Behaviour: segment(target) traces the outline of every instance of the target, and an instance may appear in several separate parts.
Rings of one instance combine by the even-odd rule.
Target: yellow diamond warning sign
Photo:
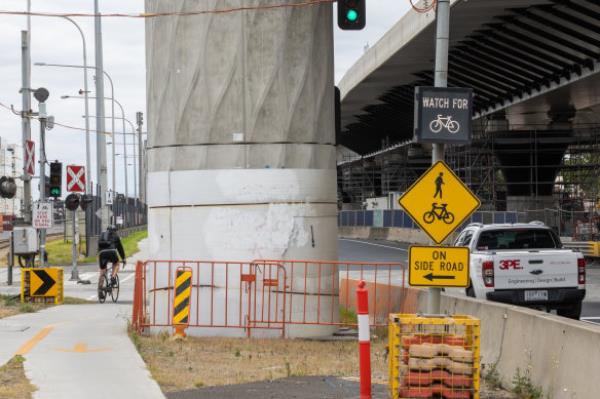
[[[411,218],[437,243],[441,243],[471,215],[481,205],[480,201],[443,161],[439,161],[434,165],[417,180],[398,201]]]
[[[468,287],[469,283],[469,262],[470,253],[469,248],[463,247],[442,247],[420,246],[411,246],[409,250],[409,283],[411,286],[440,287]]]

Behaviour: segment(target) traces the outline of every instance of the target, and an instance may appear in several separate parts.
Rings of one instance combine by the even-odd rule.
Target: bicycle
[[[452,116],[442,117],[442,115],[437,115],[437,119],[432,121],[429,126],[431,131],[434,133],[440,133],[443,128],[447,129],[450,134],[456,134],[460,129],[460,124],[456,121],[452,120]]]
[[[431,211],[426,212],[423,216],[424,223],[431,224],[437,219],[442,221],[447,224],[452,224],[455,219],[455,215],[447,210],[447,204],[442,204],[438,207],[437,203],[433,203]]]
[[[106,270],[100,278],[101,279],[101,283],[98,289],[98,297],[99,303],[104,303],[109,294],[110,294],[112,300],[115,304],[119,298],[120,285],[118,272],[115,276],[115,285],[111,284],[108,276],[112,276],[115,265],[113,264],[110,269],[111,270]],[[104,293],[104,295],[101,294]]]

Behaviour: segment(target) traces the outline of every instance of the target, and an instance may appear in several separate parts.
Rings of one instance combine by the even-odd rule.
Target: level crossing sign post
[[[30,140],[26,140],[25,145],[25,160],[24,158],[26,176],[30,177],[35,174],[35,142]]]

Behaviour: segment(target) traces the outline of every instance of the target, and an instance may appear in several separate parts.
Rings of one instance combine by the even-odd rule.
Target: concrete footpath
[[[118,304],[111,303],[110,298],[103,304],[92,302],[82,305],[65,305],[48,308],[39,312],[22,314],[0,320],[0,365],[4,364],[17,354],[25,357],[24,369],[29,381],[39,389],[34,394],[34,398],[45,399],[67,399],[74,398],[97,399],[165,399],[161,389],[153,379],[127,333],[127,321],[130,317],[132,308],[133,275],[134,263],[142,254],[130,257],[126,271],[121,272],[121,290]],[[81,269],[82,275],[92,281],[88,286],[65,281],[65,295],[96,301],[97,266],[91,265]],[[21,275],[17,271],[16,286],[8,287],[3,280],[0,284],[0,293],[14,293]],[[70,276],[70,268],[65,268],[65,280]],[[146,247],[143,241],[142,250]]]

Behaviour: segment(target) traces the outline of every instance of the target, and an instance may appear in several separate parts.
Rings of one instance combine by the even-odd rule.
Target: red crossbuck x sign
[[[25,173],[32,177],[35,173],[35,144],[32,140],[27,140],[25,148]]]
[[[85,192],[85,186],[86,182],[85,175],[85,170],[84,166],[68,165],[66,169],[67,173],[67,192]]]

